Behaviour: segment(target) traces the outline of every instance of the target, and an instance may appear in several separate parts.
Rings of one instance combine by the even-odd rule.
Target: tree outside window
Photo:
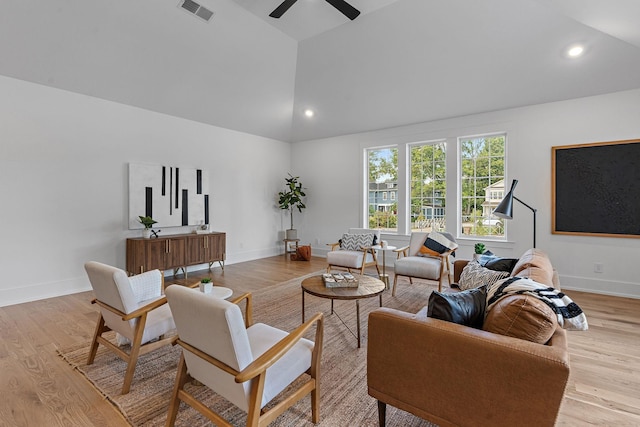
[[[437,231],[446,229],[446,220],[445,216],[446,208],[446,143],[441,141],[410,146],[410,154],[411,216],[410,221],[412,231]]]
[[[504,193],[506,135],[502,134],[484,136],[459,138],[460,150],[461,190],[461,223],[463,235],[505,238],[503,220],[493,216],[492,212],[502,199],[498,196]]]
[[[395,192],[398,184],[398,152],[397,148],[380,148],[367,150],[368,160],[368,227],[374,229],[378,228],[387,231],[397,232],[397,203],[393,200],[388,200],[388,193],[392,191]]]

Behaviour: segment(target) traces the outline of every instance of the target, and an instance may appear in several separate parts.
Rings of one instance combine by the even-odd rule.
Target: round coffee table
[[[233,290],[229,288],[221,286],[217,286],[213,285],[210,293],[203,293],[206,295],[218,298],[225,299],[229,298],[233,294]],[[199,281],[188,286],[194,288],[198,288],[200,283]]]
[[[384,282],[378,279],[369,276],[357,275],[359,286],[350,288],[342,287],[326,287],[321,275],[317,275],[303,280],[301,284],[302,292],[302,322],[305,323],[305,293],[319,297],[331,300],[331,314],[334,314],[334,300],[355,300],[356,304],[357,335],[358,347],[359,349],[361,346],[359,300],[379,296],[380,306],[382,308],[382,294],[386,288]],[[348,330],[353,333],[346,324]]]

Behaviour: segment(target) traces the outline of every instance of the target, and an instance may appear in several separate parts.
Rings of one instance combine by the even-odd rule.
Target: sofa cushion
[[[534,281],[528,278],[518,277],[510,277],[499,281],[487,288],[487,311],[491,311],[493,306],[498,303],[501,299],[511,295],[527,295],[535,297],[547,305],[555,313],[558,324],[561,328],[572,330],[588,330],[588,323],[585,315],[581,308],[567,295],[552,287]]]
[[[495,256],[490,257],[486,257],[482,256],[480,261],[480,265],[491,270],[497,271],[501,271],[510,273],[519,260],[520,259],[514,258],[503,258]]]
[[[455,293],[445,293],[434,291],[430,294],[427,311],[427,316],[430,317],[455,323],[480,329],[483,323],[486,303],[486,287],[481,287]]]
[[[362,266],[363,255],[365,258],[365,262],[369,263],[373,262],[373,255],[369,252],[365,253],[362,251],[357,251],[337,250],[327,252],[327,263],[330,265],[339,266],[347,268],[353,268],[360,269]]]
[[[486,284],[489,285],[494,283],[499,280],[509,276],[509,272],[491,270],[482,266],[477,261],[471,261],[466,265],[462,271],[458,285],[461,290],[465,290],[479,287]]]
[[[536,282],[554,287],[553,276],[553,267],[546,253],[536,248],[532,248],[525,252],[520,258],[514,267],[511,273],[512,276],[523,277],[528,277]]]
[[[543,302],[530,295],[512,295],[499,299],[486,314],[482,329],[489,332],[521,339],[541,344],[545,344],[551,337],[558,326],[557,317],[553,310]]]
[[[453,241],[443,234],[438,232],[431,232],[427,237],[424,243],[420,248],[416,255],[423,256],[438,256],[446,252],[452,251],[458,248],[457,242]]]
[[[345,250],[354,251],[360,251],[362,247],[368,247],[372,246],[375,234],[371,233],[355,234],[345,233],[340,241],[340,245],[341,249]]]

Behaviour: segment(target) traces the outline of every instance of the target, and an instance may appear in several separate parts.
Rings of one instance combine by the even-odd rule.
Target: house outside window
[[[501,239],[505,238],[503,220],[490,214],[500,202],[504,193],[506,134],[501,134],[488,135],[458,138],[460,153],[460,172],[461,176],[460,199],[461,212],[460,219],[463,235],[489,237]]]
[[[410,183],[411,193],[410,222],[412,231],[431,231],[446,230],[446,205],[445,201],[446,195],[446,141],[441,141],[417,144],[410,146]]]
[[[389,194],[396,194],[398,182],[398,152],[397,148],[376,148],[367,150],[368,202],[368,219],[367,223],[369,228],[378,228],[386,231],[397,232],[397,205],[394,199],[389,200]]]

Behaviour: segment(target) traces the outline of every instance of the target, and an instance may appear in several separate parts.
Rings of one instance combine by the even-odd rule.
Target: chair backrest
[[[85,262],[85,268],[95,295],[98,300],[111,306],[125,313],[129,313],[138,308],[138,304],[127,274],[121,269],[97,262],[93,261]]]
[[[165,291],[174,319],[180,340],[198,349],[238,371],[242,370],[254,360],[245,325],[240,308],[231,302],[204,294],[197,290],[178,285],[169,285]],[[249,384],[236,384],[233,376],[185,350],[185,359],[189,374],[245,411],[248,410]]]
[[[430,232],[412,232],[410,239],[409,250],[408,252],[410,256],[415,256],[419,251],[421,247],[425,242]],[[455,238],[448,232],[438,232],[451,241],[456,242]]]
[[[378,234],[378,230],[373,229],[359,228],[350,228],[348,232],[351,234],[372,234],[376,235]]]
[[[87,273],[92,287],[97,300],[106,304],[126,314],[130,313],[136,310],[139,305],[128,277],[126,273],[121,269],[93,261],[85,263],[85,269]],[[120,316],[100,306],[100,310],[107,326],[131,340],[135,326],[135,320],[123,321]]]

